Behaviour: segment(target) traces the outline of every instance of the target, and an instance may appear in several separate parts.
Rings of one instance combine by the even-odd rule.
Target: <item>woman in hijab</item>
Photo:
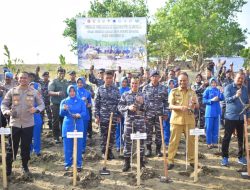
[[[31,153],[33,152],[38,156],[42,155],[41,154],[41,131],[43,123],[41,115],[41,113],[34,113],[34,120],[33,137],[33,144],[31,144]],[[35,89],[35,90],[39,90],[39,83],[35,82],[32,82],[28,85],[31,87]],[[34,107],[38,106],[35,103]]]
[[[86,150],[87,134],[88,129],[89,125],[90,115],[90,109],[92,104],[91,103],[91,93],[87,90],[84,88],[85,82],[86,84],[85,78],[81,77],[79,78],[78,78],[76,82],[77,82],[77,96],[81,99],[82,99],[86,108],[86,114],[87,114],[85,118],[83,118],[84,127],[83,140],[83,146],[82,153],[84,154]]]
[[[71,85],[67,87],[67,91],[68,97],[65,99],[61,101],[60,108],[60,115],[64,118],[62,128],[62,133],[64,149],[65,163],[65,168],[66,172],[72,165],[73,157],[73,138],[67,138],[67,132],[73,132],[76,128],[77,132],[84,132],[84,128],[83,119],[87,117],[87,112],[86,107],[83,101],[83,100],[78,97],[77,96],[77,91],[75,86]],[[82,150],[83,138],[78,138],[77,141],[77,171],[81,173],[82,163]]]

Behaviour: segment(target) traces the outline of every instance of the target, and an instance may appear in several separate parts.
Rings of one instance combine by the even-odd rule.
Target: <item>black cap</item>
[[[68,74],[71,75],[76,75],[76,72],[72,70],[73,71],[69,71]]]
[[[157,75],[159,75],[159,71],[156,70],[152,70],[150,73],[150,77]]]
[[[29,72],[28,75],[30,78],[31,76],[34,77],[37,75],[35,73],[31,72]]]
[[[182,69],[178,66],[174,68],[175,73],[176,72],[181,70]]]
[[[59,68],[58,66],[57,72],[64,72],[65,73],[67,71],[60,66]]]
[[[104,73],[105,71],[106,70],[102,68],[100,69],[99,69],[98,73]]]
[[[42,76],[49,75],[49,73],[50,72],[46,71],[42,74]]]

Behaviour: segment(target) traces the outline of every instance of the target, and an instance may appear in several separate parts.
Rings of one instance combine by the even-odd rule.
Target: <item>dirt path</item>
[[[117,159],[108,162],[108,168],[111,172],[111,176],[100,176],[99,171],[102,167],[103,160],[102,162],[100,151],[100,138],[98,133],[94,134],[92,143],[88,146],[87,151],[84,157],[84,164],[83,171],[79,174],[77,187],[72,187],[72,171],[65,172],[63,165],[64,161],[62,148],[62,144],[56,146],[53,142],[51,132],[44,128],[43,137],[43,145],[42,156],[40,157],[33,155],[29,165],[33,176],[30,178],[25,178],[21,175],[20,162],[20,156],[14,163],[13,175],[10,182],[9,187],[10,190],[16,190],[20,189],[25,190],[41,190],[45,189],[58,190],[98,189],[102,190],[106,189],[115,190],[138,189],[136,186],[136,169],[134,165],[132,172],[122,173],[121,170],[123,161],[116,152],[114,152]],[[250,189],[249,180],[242,179],[237,171],[242,169],[242,166],[237,163],[237,145],[236,138],[233,138],[230,148],[230,160],[231,164],[230,167],[220,167],[220,157],[217,149],[208,150],[204,142],[200,142],[200,153],[199,155],[201,168],[199,170],[199,182],[193,184],[193,172],[190,166],[186,172],[185,167],[185,143],[184,139],[181,141],[180,146],[176,160],[176,165],[174,169],[169,172],[169,174],[173,182],[169,184],[166,184],[159,182],[159,176],[163,174],[163,163],[162,158],[152,157],[154,158],[147,159],[147,167],[142,174],[142,185],[139,189],[156,190],[167,189],[171,190],[190,189],[194,190],[211,189],[229,190]],[[2,186],[2,175],[0,178],[0,190]],[[136,160],[133,161],[135,164]]]

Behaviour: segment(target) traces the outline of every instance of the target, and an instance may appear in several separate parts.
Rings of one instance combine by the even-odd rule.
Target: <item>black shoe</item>
[[[105,159],[105,153],[102,153],[102,158]]]
[[[22,169],[23,174],[29,174],[30,172],[28,166],[23,166]]]
[[[39,157],[41,156],[41,153],[37,153],[36,156]]]
[[[140,157],[140,168],[144,168],[145,166],[145,162],[143,157]]]
[[[174,164],[169,164],[168,166],[168,170],[172,170],[174,168]]]
[[[218,146],[216,145],[212,145],[212,148],[218,148]]]
[[[10,169],[6,169],[6,174],[7,176],[11,176],[12,172],[12,170]]]
[[[126,172],[131,168],[130,163],[130,158],[129,157],[125,157],[125,161],[122,169],[123,172]]]
[[[110,160],[115,159],[114,155],[113,155],[112,151],[109,151],[108,156],[109,161]]]
[[[12,162],[10,163],[7,162],[6,172],[7,176],[10,176],[12,173]]]
[[[147,157],[151,157],[152,156],[152,152],[151,145],[147,145],[147,149],[145,155]]]
[[[55,144],[60,144],[61,143],[59,139],[56,139],[54,140]]]
[[[161,145],[157,145],[156,148],[156,154],[158,157],[162,157],[163,155],[161,151]]]
[[[194,163],[190,163],[190,165],[193,169],[195,167]],[[200,168],[199,164],[198,167],[199,168]]]
[[[82,170],[82,168],[77,168],[77,172],[80,173]]]

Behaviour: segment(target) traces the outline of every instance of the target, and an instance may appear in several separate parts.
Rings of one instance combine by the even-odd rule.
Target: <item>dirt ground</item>
[[[141,189],[153,190],[158,189],[180,190],[189,189],[195,190],[210,189],[231,190],[250,189],[250,181],[241,178],[239,171],[246,169],[237,163],[237,138],[233,136],[230,148],[230,167],[220,167],[220,160],[221,158],[217,149],[208,150],[204,140],[200,138],[199,145],[199,162],[200,166],[199,173],[199,182],[193,183],[193,169],[189,166],[186,172],[185,167],[185,141],[183,136],[176,159],[175,168],[168,173],[173,182],[168,184],[160,182],[160,176],[164,174],[163,167],[163,162],[162,158],[154,157],[147,159],[146,169],[144,169],[141,176],[143,184],[139,187],[136,186],[136,170],[135,166],[136,160],[136,155],[134,155],[133,166],[132,171],[125,173],[121,172],[123,162],[118,153],[114,151],[116,159],[108,162],[107,167],[112,173],[108,176],[100,176],[99,171],[102,167],[103,162],[100,151],[100,137],[97,128],[94,128],[93,140],[88,142],[87,152],[84,156],[83,171],[78,174],[77,184],[76,188],[72,186],[72,171],[64,171],[64,161],[62,144],[58,145],[54,144],[51,131],[45,128],[42,135],[42,155],[39,157],[32,155],[29,165],[30,170],[32,174],[31,177],[23,176],[21,172],[20,163],[20,155],[13,165],[13,174],[9,182],[9,190],[16,190],[20,189],[31,190],[62,190],[95,189],[101,190],[106,189],[116,190]],[[2,187],[2,175],[0,178],[0,190]]]

